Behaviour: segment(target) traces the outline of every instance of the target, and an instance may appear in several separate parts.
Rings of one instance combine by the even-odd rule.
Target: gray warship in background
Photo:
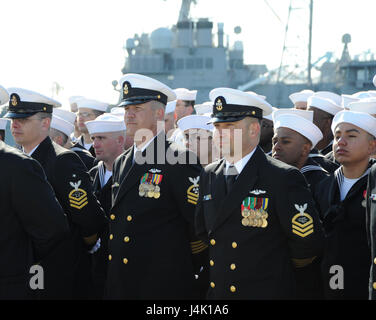
[[[268,70],[266,64],[245,64],[243,58],[244,54],[242,41],[238,40],[229,47],[229,35],[224,34],[224,23],[217,23],[215,34],[213,22],[206,18],[192,19],[189,14],[191,5],[197,0],[182,0],[178,21],[172,28],[159,28],[148,34],[136,35],[132,38],[127,39],[124,48],[127,53],[122,73],[140,73],[154,78],[173,88],[181,87],[198,90],[196,102],[201,103],[208,100],[208,95],[211,89],[218,87],[228,87],[235,88],[245,91],[253,91],[266,96],[268,101],[275,107],[291,107],[292,104],[288,97],[291,93],[306,89],[311,89],[315,91],[331,91],[339,94],[343,93],[350,94],[359,91],[375,89],[371,81],[376,72],[376,62],[373,55],[369,52],[351,59],[348,47],[352,37],[346,33],[342,39],[344,45],[341,58],[335,60],[332,52],[327,52],[315,61],[311,63],[312,15],[313,0],[310,1],[308,18],[309,28],[308,37],[305,42],[302,36],[298,36],[300,44],[289,45],[288,39],[291,34],[294,14],[294,9],[301,9],[297,3],[302,0],[290,1],[289,12],[280,67],[273,70]],[[305,66],[301,60],[302,56],[297,47],[306,46],[308,53],[308,62]],[[238,26],[234,30],[235,34],[240,34],[242,28]],[[294,30],[302,30],[301,25]],[[311,72],[317,74],[312,77]],[[117,81],[112,83],[116,87]]]

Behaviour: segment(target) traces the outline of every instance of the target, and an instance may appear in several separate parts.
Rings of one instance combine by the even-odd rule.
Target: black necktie
[[[227,193],[229,193],[238,175],[238,173],[235,166],[232,163],[228,168],[227,172],[225,176],[227,191]]]

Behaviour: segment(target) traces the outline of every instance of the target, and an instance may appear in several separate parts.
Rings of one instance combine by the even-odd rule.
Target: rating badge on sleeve
[[[308,208],[306,202],[304,205],[300,206],[296,204],[295,203],[295,208],[300,212],[294,216],[292,220],[292,232],[297,235],[301,237],[305,237],[309,235],[314,232],[313,225],[313,220],[311,216],[307,213],[304,211]]]
[[[81,209],[87,205],[88,203],[87,192],[79,187],[81,184],[81,180],[76,183],[72,182],[70,182],[70,184],[74,189],[70,192],[68,196],[70,204],[70,206],[77,209]]]

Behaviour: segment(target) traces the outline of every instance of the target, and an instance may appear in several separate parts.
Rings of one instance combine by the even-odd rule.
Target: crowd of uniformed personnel
[[[78,95],[69,98],[69,110],[58,101],[28,89],[0,87],[0,103],[4,111],[0,126],[0,299],[76,299],[176,300],[263,299],[374,299],[376,295],[376,159],[376,90],[364,91],[349,95],[330,92],[305,90],[291,94],[292,108],[272,107],[265,96],[230,88],[216,88],[211,91],[206,103],[196,104],[197,91],[183,88],[173,89],[157,80],[138,74],[125,74],[121,80],[121,96],[117,107]],[[5,145],[5,133],[9,126],[16,146]],[[36,287],[31,284],[35,265],[42,271]]]

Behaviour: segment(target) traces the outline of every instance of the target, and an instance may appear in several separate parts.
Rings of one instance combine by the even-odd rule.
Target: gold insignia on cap
[[[81,183],[81,180],[76,183],[70,182],[70,184],[74,189],[70,192],[68,196],[69,198],[70,206],[74,208],[81,209],[87,205],[88,203],[87,192],[79,187]]]
[[[302,206],[295,204],[295,208],[300,212],[294,216],[292,220],[292,232],[297,235],[301,237],[305,237],[314,232],[313,225],[313,220],[311,216],[307,213],[303,212],[307,209],[307,203]]]
[[[125,84],[123,90],[124,95],[127,95],[129,93],[129,89],[127,84]]]
[[[187,200],[188,202],[193,204],[196,205],[199,197],[199,184],[198,184],[200,177],[198,176],[195,178],[193,178],[189,177],[189,181],[193,184],[187,189]]]
[[[18,103],[16,96],[13,95],[11,99],[11,105],[15,107],[16,105],[17,107]]]
[[[220,111],[223,109],[222,101],[218,98],[216,102],[216,108],[219,112]]]

